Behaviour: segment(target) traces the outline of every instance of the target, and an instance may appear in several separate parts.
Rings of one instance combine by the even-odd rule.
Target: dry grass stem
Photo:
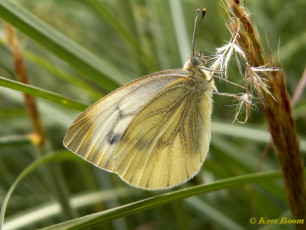
[[[13,60],[16,73],[18,80],[22,83],[29,84],[28,78],[26,70],[23,59],[22,52],[19,45],[17,37],[16,30],[12,26],[5,22],[3,22],[6,34],[6,39],[12,55]],[[34,129],[34,133],[29,135],[31,139],[33,144],[37,146],[42,146],[45,141],[45,133],[41,122],[39,113],[37,107],[36,101],[34,97],[28,94],[24,94],[25,105]]]
[[[268,128],[271,134],[273,142],[283,173],[287,198],[292,214],[295,219],[306,219],[306,197],[305,182],[303,172],[303,163],[294,120],[292,115],[290,98],[287,92],[285,81],[284,72],[276,67],[274,60],[270,53],[267,57],[264,53],[259,38],[258,33],[254,28],[252,22],[248,13],[239,0],[229,0],[227,3],[227,8],[229,11],[229,27],[233,37],[235,37],[236,44],[241,51],[239,53],[245,63],[245,87],[251,92],[255,92],[258,96],[259,102],[265,114],[268,124]],[[304,225],[296,225],[297,229],[303,229]],[[248,91],[246,95],[251,95]],[[240,53],[246,55],[244,57]],[[236,34],[239,30],[239,35]]]
[[[30,138],[33,145],[36,146],[38,151],[41,156],[47,154],[50,150],[49,143],[46,139],[45,133],[41,121],[37,106],[36,101],[34,97],[30,95],[24,94],[25,101],[25,105],[34,129],[34,132],[27,135]],[[46,181],[50,184],[50,189],[59,202],[63,211],[62,214],[65,219],[70,219],[76,216],[75,211],[71,209],[69,201],[67,198],[69,194],[67,189],[57,167],[57,166],[50,167],[49,165],[44,166],[45,171]],[[29,84],[27,73],[23,59],[22,51],[20,47],[18,42],[16,30],[8,23],[4,22],[4,26],[8,45],[12,54],[15,70],[19,81],[26,84]]]

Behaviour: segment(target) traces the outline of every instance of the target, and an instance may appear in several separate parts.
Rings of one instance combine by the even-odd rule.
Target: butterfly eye
[[[195,65],[199,65],[201,61],[199,57],[192,57],[192,64]]]

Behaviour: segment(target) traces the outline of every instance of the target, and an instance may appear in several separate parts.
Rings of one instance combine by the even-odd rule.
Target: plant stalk
[[[32,96],[24,93],[25,106],[32,124],[34,132],[28,135],[31,141],[38,151],[41,156],[42,156],[49,152],[50,148],[46,138],[45,132],[41,121],[36,102],[35,98]],[[53,194],[59,202],[61,206],[63,213],[64,219],[71,219],[77,216],[76,215],[75,211],[71,209],[69,202],[68,195],[68,190],[60,174],[59,169],[46,165],[44,169],[48,183]],[[4,26],[6,34],[7,43],[10,49],[12,56],[17,77],[20,82],[25,84],[29,84],[26,68],[24,64],[22,52],[18,42],[16,30],[8,23],[4,22]]]
[[[280,70],[260,73],[261,77],[267,85],[269,90],[273,97],[265,92],[258,92],[259,95],[263,95],[263,97],[259,97],[262,110],[264,111],[268,124],[268,128],[272,138],[276,154],[280,164],[282,171],[286,193],[287,201],[294,219],[302,219],[306,220],[306,200],[305,179],[303,173],[303,160],[300,151],[300,146],[296,130],[295,122],[292,114],[290,98],[287,91],[285,81],[284,72]],[[231,19],[231,27],[232,33],[239,27],[238,23],[242,24],[239,31],[238,43],[247,55],[248,63],[254,67],[260,67],[275,68],[275,62],[270,52],[268,58],[264,55],[258,34],[254,28],[252,22],[248,13],[239,0],[228,0],[228,5],[234,15],[238,20]],[[296,229],[304,229],[305,225],[296,225]]]

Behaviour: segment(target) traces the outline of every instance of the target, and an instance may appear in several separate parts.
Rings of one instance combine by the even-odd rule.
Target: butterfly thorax
[[[210,79],[210,72],[205,69],[205,64],[206,62],[204,56],[200,53],[195,53],[195,55],[194,55],[188,59],[188,60],[184,65],[184,70],[186,70],[190,72],[190,77],[195,80],[195,90],[198,92],[202,93],[206,93],[211,92],[211,95],[215,87],[214,84],[213,79]]]

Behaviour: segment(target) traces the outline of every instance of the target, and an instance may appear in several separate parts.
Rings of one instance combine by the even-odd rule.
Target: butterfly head
[[[198,69],[205,67],[206,62],[204,56],[201,52],[195,52],[194,55],[191,56],[185,64],[184,67],[185,70]]]
[[[190,59],[191,64],[195,67],[199,66],[200,67],[205,65],[206,64],[204,56],[202,53],[203,52],[196,52]]]

